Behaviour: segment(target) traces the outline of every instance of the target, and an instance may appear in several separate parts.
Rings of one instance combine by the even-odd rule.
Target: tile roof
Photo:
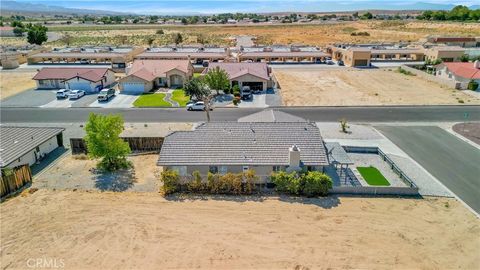
[[[325,57],[330,56],[329,54],[325,53],[322,51],[305,51],[293,52],[289,51],[281,52],[276,51],[278,52],[273,51],[275,52],[242,52],[239,56],[240,58],[257,57]]]
[[[90,81],[95,82],[100,81],[105,75],[110,68],[61,68],[63,67],[57,68],[51,68],[47,67],[41,69],[32,79],[36,80],[59,79],[66,80],[77,77],[83,78]]]
[[[136,56],[136,59],[141,59],[170,58],[179,59],[177,58],[187,59],[190,55],[190,58],[219,58],[221,59],[227,57],[227,54],[223,52],[145,52]]]
[[[0,168],[8,165],[46,141],[65,130],[64,128],[42,127],[18,127],[0,126]]]
[[[214,62],[209,64],[208,68],[205,69],[203,73],[206,74],[209,69],[213,69],[217,67],[226,71],[230,79],[234,79],[239,77],[245,75],[249,74],[260,78],[265,80],[269,80],[269,74],[268,67],[266,63],[216,63]]]
[[[174,132],[165,138],[157,165],[161,166],[192,165],[289,165],[289,148],[293,145],[297,145],[301,151],[301,160],[304,165],[328,165],[328,159],[323,141],[318,128],[315,124],[298,122],[283,123],[235,122],[213,122],[200,125],[193,131]]]
[[[156,60],[150,59],[146,60],[142,60],[136,59],[133,63],[127,75],[133,75],[147,81],[151,81],[157,78],[161,77],[165,77],[167,72],[171,70],[176,69],[187,74],[190,63],[188,60]]]
[[[472,42],[476,41],[476,39],[472,37],[437,37],[433,39],[435,40],[433,41],[438,42]]]
[[[238,122],[306,122],[306,120],[300,117],[295,116],[291,114],[276,110],[271,109],[267,109],[260,112],[249,115],[246,116],[238,119]]]
[[[108,58],[125,58],[127,55],[127,53],[122,53],[102,52],[43,52],[35,54],[34,54],[28,57],[31,58],[78,58],[87,59]]]
[[[445,62],[438,65],[439,66],[446,66],[448,70],[454,74],[456,76],[469,79],[480,79],[480,69],[474,67],[474,63],[466,62]]]

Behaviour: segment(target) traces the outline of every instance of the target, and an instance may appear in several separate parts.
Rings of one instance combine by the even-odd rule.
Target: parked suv
[[[252,97],[252,92],[249,86],[243,86],[241,90],[241,99],[243,100],[247,100],[252,98],[253,96]]]
[[[56,94],[57,99],[62,99],[67,98],[70,92],[70,90],[66,89],[61,89],[57,91]]]
[[[102,89],[99,93],[97,97],[97,100],[100,101],[108,101],[110,98],[115,96],[115,89],[111,88]]]

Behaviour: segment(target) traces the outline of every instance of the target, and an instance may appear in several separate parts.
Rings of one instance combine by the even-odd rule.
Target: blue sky
[[[436,9],[445,9],[452,5],[463,4],[468,6],[476,4],[476,1],[428,0],[329,0],[302,0],[298,1],[278,0],[210,0],[206,1],[178,0],[174,1],[170,0],[142,0],[138,1],[126,0],[74,0],[70,1],[54,0],[16,0],[22,2],[29,2],[40,3],[48,5],[54,5],[71,8],[94,9],[106,10],[144,14],[206,14],[230,12],[282,12],[286,11],[299,12],[346,11],[368,9]]]

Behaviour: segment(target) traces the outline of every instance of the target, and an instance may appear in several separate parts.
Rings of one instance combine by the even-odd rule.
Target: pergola
[[[337,142],[326,142],[325,145],[327,149],[327,153],[330,163],[334,166],[337,171],[339,175],[340,180],[341,180],[343,175],[346,182],[348,174],[347,173],[349,165],[355,164],[354,163],[349,157],[347,153],[343,147]]]

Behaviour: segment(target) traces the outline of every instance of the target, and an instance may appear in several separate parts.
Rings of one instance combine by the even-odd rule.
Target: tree
[[[13,30],[14,35],[18,37],[22,36],[24,32],[24,29],[19,27],[15,27]]]
[[[460,57],[460,61],[463,62],[468,62],[469,60],[469,56],[465,54],[464,54]]]
[[[119,137],[124,128],[124,122],[121,116],[117,115],[103,115],[91,113],[85,127],[86,135],[84,139],[87,147],[89,157],[94,158],[101,158],[101,161],[96,165],[101,169],[108,171],[114,171],[116,170],[130,167],[130,163],[127,161],[126,157],[131,151],[128,143],[123,140]]]
[[[191,96],[189,97],[204,101],[205,106],[205,110],[207,118],[207,121],[210,122],[210,103],[213,96],[210,89],[208,87],[203,81],[198,78],[194,78],[190,80],[189,80],[184,83],[184,88],[185,94]]]
[[[468,83],[467,89],[469,90],[476,91],[479,85],[479,83],[473,80],[469,80],[471,81]]]
[[[348,133],[348,129],[349,127],[346,119],[344,118],[340,120],[340,124],[342,132],[344,133]]]
[[[158,29],[156,32],[157,35],[163,35],[164,33],[163,29]]]
[[[362,19],[373,19],[373,17],[372,13],[368,12],[362,15]]]
[[[213,69],[209,69],[209,70],[206,75],[205,74],[204,80],[206,84],[211,90],[215,90],[218,96],[220,90],[227,92],[230,88],[230,84],[229,80],[228,75],[225,70],[218,68],[220,67],[216,67]]]
[[[175,33],[173,37],[173,42],[177,45],[183,42],[183,38],[181,34],[179,33]]]
[[[33,25],[28,31],[27,37],[27,41],[31,44],[35,44],[40,45],[44,42],[48,40],[48,38],[47,34],[48,28],[44,26],[40,25]]]
[[[147,42],[149,46],[150,47],[151,47],[155,40],[155,38],[151,37],[150,36],[147,40]]]

